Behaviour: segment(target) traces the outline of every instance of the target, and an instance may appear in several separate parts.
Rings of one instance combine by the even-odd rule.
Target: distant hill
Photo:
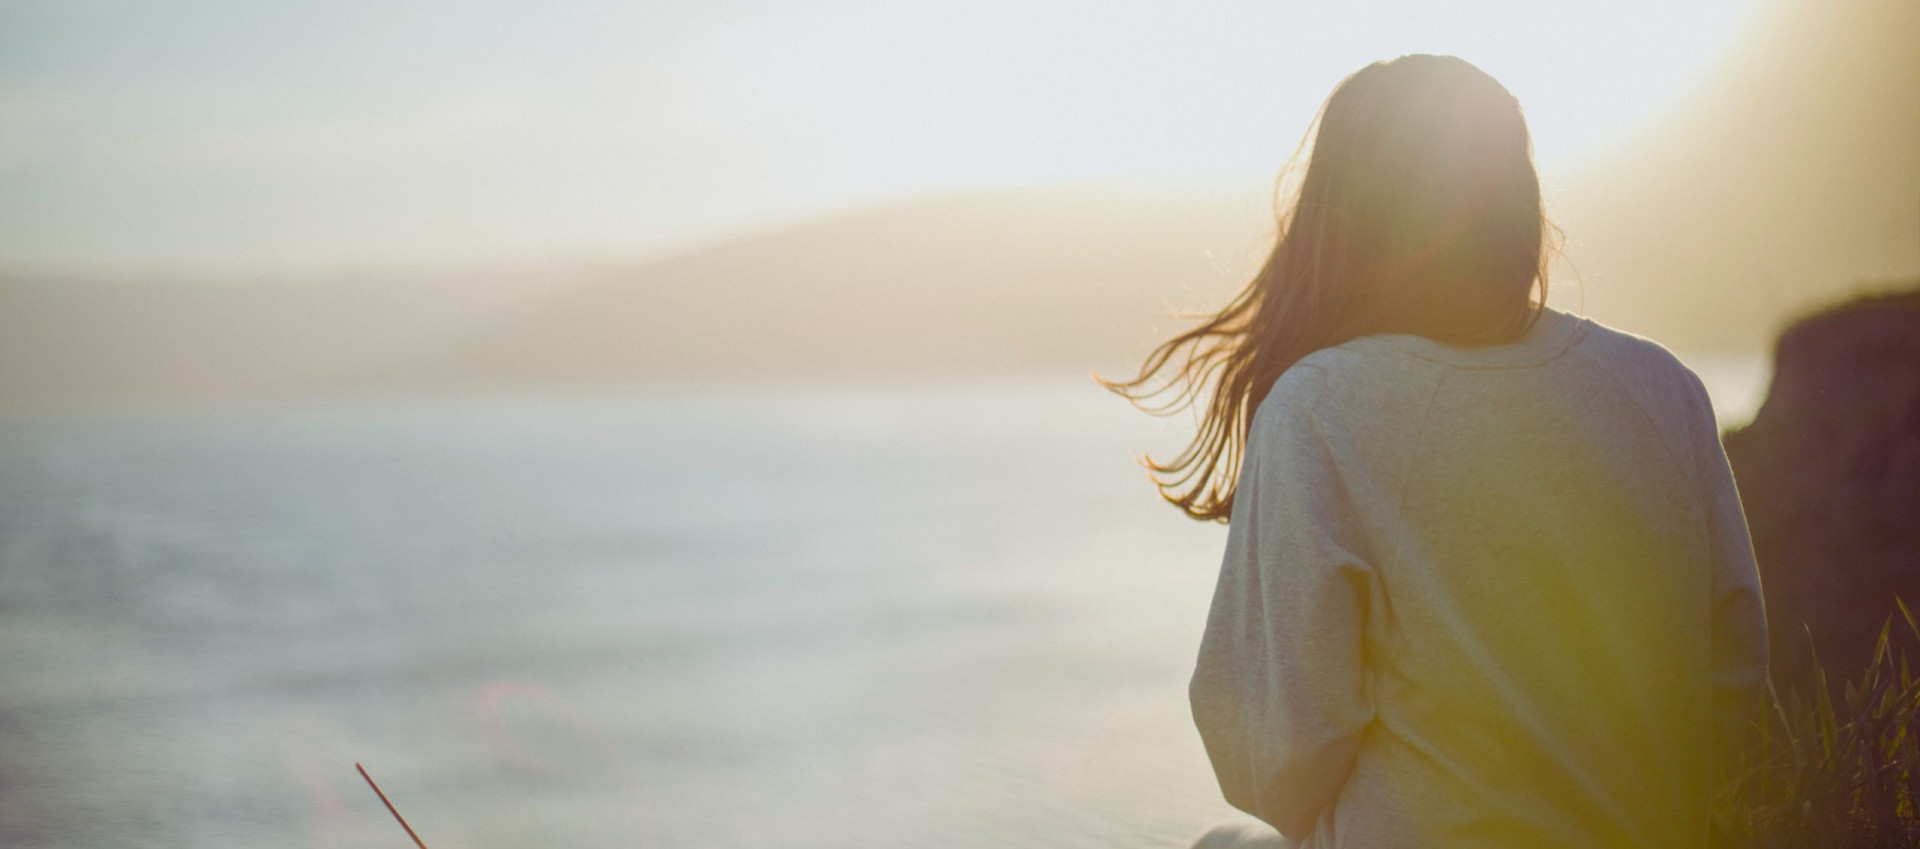
[[[864,375],[1047,369],[1127,371],[1174,322],[1155,316],[1216,305],[1257,269],[1271,222],[1269,199],[1253,193],[1198,189],[1175,191],[1107,185],[1001,190],[913,201],[820,220],[629,267],[560,270],[478,279],[402,279],[243,285],[147,284],[0,277],[0,406],[180,402],[332,393],[505,389],[706,376]]]
[[[83,403],[183,402],[325,393],[507,388],[707,376],[865,375],[1039,369],[1123,375],[1181,322],[1155,316],[1217,306],[1257,270],[1273,224],[1267,188],[1258,181],[1236,187],[1081,185],[990,191],[893,203],[631,265],[488,274],[217,286],[183,282],[100,282],[0,275],[0,408]],[[1681,350],[1762,353],[1787,317],[1884,280],[1920,274],[1920,58],[1920,3],[1904,0],[1817,4],[1784,1],[1769,5],[1753,39],[1640,133],[1551,185],[1549,209],[1567,229],[1582,286],[1558,278],[1554,302]]]
[[[1118,372],[1134,367],[1159,333],[1178,325],[1154,315],[1217,305],[1257,269],[1271,215],[1257,198],[1205,192],[1171,193],[1106,186],[995,191],[881,207],[640,265],[463,339],[451,354],[449,379],[529,383],[722,374],[759,376],[895,374],[1049,368]]]
[[[216,284],[181,281],[105,281],[18,276],[0,278],[0,409],[160,403],[172,404],[299,395],[330,387],[348,389],[366,384],[365,376],[418,368],[440,357],[453,338],[541,294],[542,280],[511,275]]]

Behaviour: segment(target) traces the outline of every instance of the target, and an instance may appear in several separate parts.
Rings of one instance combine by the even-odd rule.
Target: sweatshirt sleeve
[[[1315,416],[1310,381],[1290,373],[1277,383],[1254,419],[1236,490],[1225,554],[1189,690],[1193,717],[1226,801],[1271,825],[1289,839],[1305,838],[1323,809],[1338,795],[1354,763],[1363,729],[1374,715],[1361,645],[1373,568],[1359,556],[1360,527],[1332,459],[1327,433]]]
[[[1691,373],[1693,456],[1710,547],[1711,597],[1711,675],[1715,721],[1714,748],[1718,764],[1724,768],[1755,740],[1754,724],[1765,695],[1769,672],[1768,630],[1760,578],[1743,507],[1704,385]]]

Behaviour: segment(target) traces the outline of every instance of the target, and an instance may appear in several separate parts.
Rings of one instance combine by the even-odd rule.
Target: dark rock
[[[1773,379],[1765,402],[1751,425],[1723,435],[1749,522],[1768,604],[1775,684],[1783,695],[1791,686],[1809,694],[1815,655],[1833,682],[1856,678],[1869,662],[1882,624],[1893,615],[1895,637],[1911,648],[1915,643],[1896,607],[1897,596],[1920,616],[1920,289],[1857,299],[1800,320],[1783,333],[1776,346]]]

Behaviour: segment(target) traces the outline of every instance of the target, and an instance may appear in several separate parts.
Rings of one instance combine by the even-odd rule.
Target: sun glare
[[[1680,94],[1735,44],[1758,0],[1570,2],[1483,2],[1237,3],[1184,7],[1179,11],[1068,3],[1035,8],[887,5],[847,11],[798,38],[792,32],[741,42],[728,35],[741,67],[761,65],[766,52],[802,51],[806,56],[757,81],[752,96],[795,107],[853,147],[865,149],[859,169],[906,183],[928,178],[950,185],[1092,177],[1121,172],[1149,172],[1172,177],[1231,176],[1272,170],[1298,140],[1321,100],[1344,75],[1367,63],[1407,53],[1451,53],[1472,61],[1509,86],[1528,112],[1543,167],[1561,166],[1624,136]]]
[[[1560,165],[1596,151],[1638,129],[1702,78],[1716,61],[1735,49],[1756,4],[1748,0],[1721,0],[1681,3],[1622,0],[1618,2],[1494,4],[1480,21],[1459,20],[1454,16],[1432,16],[1434,41],[1459,45],[1425,52],[1452,52],[1474,61],[1506,84],[1527,111],[1540,159],[1548,166]],[[1509,15],[1514,25],[1505,28],[1497,22]]]
[[[1323,98],[1343,76],[1370,62],[1416,52],[1457,54],[1495,75],[1523,101],[1548,176],[1649,124],[1738,43],[1761,0],[1558,2],[1519,0],[1296,2],[1225,0],[1200,4],[1118,4],[1097,0],[940,0],[792,5],[748,0],[685,13],[585,4],[498,8],[449,20],[427,13],[397,14],[372,41],[333,12],[276,7],[247,22],[205,12],[149,39],[148,13],[90,14],[50,5],[38,30],[20,30],[42,68],[0,95],[0,169],[42,175],[7,192],[0,213],[17,264],[97,269],[334,267],[357,262],[451,264],[600,253],[628,255],[898,198],[999,186],[1127,178],[1256,183],[1286,161]],[[249,67],[246,85],[235,84],[230,68]]]

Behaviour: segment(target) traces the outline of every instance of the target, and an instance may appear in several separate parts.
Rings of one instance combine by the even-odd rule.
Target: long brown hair
[[[1144,460],[1162,496],[1195,520],[1227,521],[1253,412],[1285,369],[1316,350],[1374,333],[1407,333],[1456,344],[1494,344],[1522,337],[1540,317],[1558,231],[1545,216],[1524,115],[1516,99],[1493,78],[1461,58],[1419,54],[1371,64],[1346,77],[1327,98],[1308,133],[1311,154],[1290,208],[1277,203],[1275,244],[1257,275],[1221,310],[1154,349],[1132,381],[1099,381],[1147,412],[1164,416],[1202,402],[1206,413],[1191,444],[1171,461]],[[1151,388],[1152,379],[1184,353],[1168,382]],[[1145,402],[1166,392],[1172,396],[1159,405]],[[1288,169],[1310,148],[1304,140]]]

